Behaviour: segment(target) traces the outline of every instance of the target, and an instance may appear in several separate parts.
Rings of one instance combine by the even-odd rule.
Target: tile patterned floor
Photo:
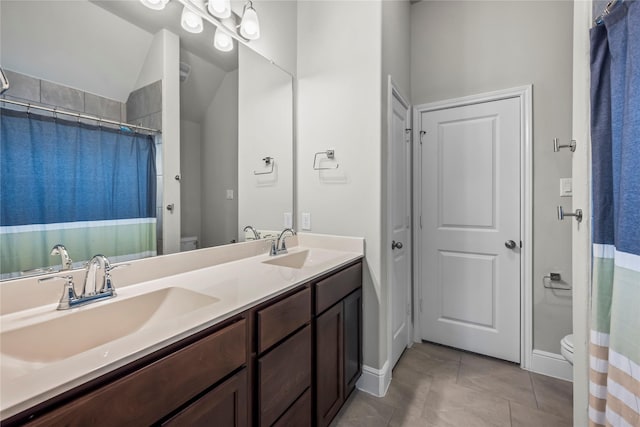
[[[393,379],[387,394],[383,399],[355,390],[330,427],[386,426],[395,427],[474,427],[495,426],[518,427],[563,427],[572,425],[572,383],[528,372],[511,363],[428,343],[420,343],[405,351],[393,372]]]

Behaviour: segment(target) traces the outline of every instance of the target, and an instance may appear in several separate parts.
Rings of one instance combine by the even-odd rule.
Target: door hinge
[[[423,228],[422,221],[422,217],[420,214],[419,219],[419,224],[421,230]]]
[[[422,314],[423,308],[423,302],[422,298],[420,298],[419,303],[419,309]]]
[[[523,243],[521,240],[519,243],[519,247],[522,248],[523,247]]]

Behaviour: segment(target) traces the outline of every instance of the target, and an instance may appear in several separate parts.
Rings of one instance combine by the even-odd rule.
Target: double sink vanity
[[[23,279],[1,284],[0,351],[1,417],[3,425],[114,425],[327,426],[338,412],[360,376],[362,365],[362,260],[365,242],[358,238],[301,234],[287,239],[288,253],[270,256],[270,241],[255,241],[139,260],[112,274],[117,297],[67,310],[56,310],[62,287],[60,282]],[[74,271],[76,285],[81,279],[82,271]]]

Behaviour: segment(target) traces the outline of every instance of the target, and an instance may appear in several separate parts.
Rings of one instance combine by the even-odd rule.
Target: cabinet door
[[[106,385],[52,411],[33,421],[28,425],[48,427],[54,425],[105,427],[125,425],[150,425],[185,404],[208,388],[246,363],[246,321],[243,319],[140,369],[112,383]]]
[[[257,312],[258,337],[258,353],[261,354],[283,339],[309,322],[311,318],[311,291],[308,286],[300,291],[268,307]]]
[[[316,411],[317,426],[322,427],[327,426],[338,412],[344,401],[344,360],[343,337],[343,303],[338,303],[317,318],[316,325],[316,348],[317,352],[316,365],[316,375],[317,379],[316,390],[317,407]]]
[[[308,325],[258,360],[258,376],[259,382],[258,387],[259,425],[264,427],[272,425],[305,391],[311,384],[311,349],[312,345],[311,326]]]
[[[312,418],[311,390],[309,388],[285,413],[277,422],[273,424],[273,427],[310,427]]]
[[[167,426],[194,426],[241,427],[248,426],[247,417],[248,413],[247,400],[247,379],[246,368],[238,373],[200,398],[162,425]]]
[[[345,399],[352,392],[359,377],[362,371],[362,291],[361,289],[353,293],[343,300],[344,320],[344,367]]]

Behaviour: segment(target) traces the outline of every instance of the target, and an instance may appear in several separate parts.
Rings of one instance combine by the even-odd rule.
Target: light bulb
[[[260,29],[258,17],[256,12],[253,8],[251,2],[249,2],[245,9],[242,19],[240,28],[240,32],[243,37],[250,40],[257,40],[260,36]]]
[[[169,0],[140,0],[142,4],[149,8],[153,10],[160,10],[164,9]]]
[[[203,31],[203,23],[202,18],[189,10],[185,6],[182,11],[181,20],[181,24],[184,29],[189,32],[194,33],[199,33]]]
[[[219,28],[216,28],[214,39],[214,47],[221,51],[227,52],[233,50],[233,41],[231,37],[226,33]]]
[[[227,18],[231,16],[231,7],[230,0],[209,0],[207,7],[210,14],[217,17],[222,19]]]

